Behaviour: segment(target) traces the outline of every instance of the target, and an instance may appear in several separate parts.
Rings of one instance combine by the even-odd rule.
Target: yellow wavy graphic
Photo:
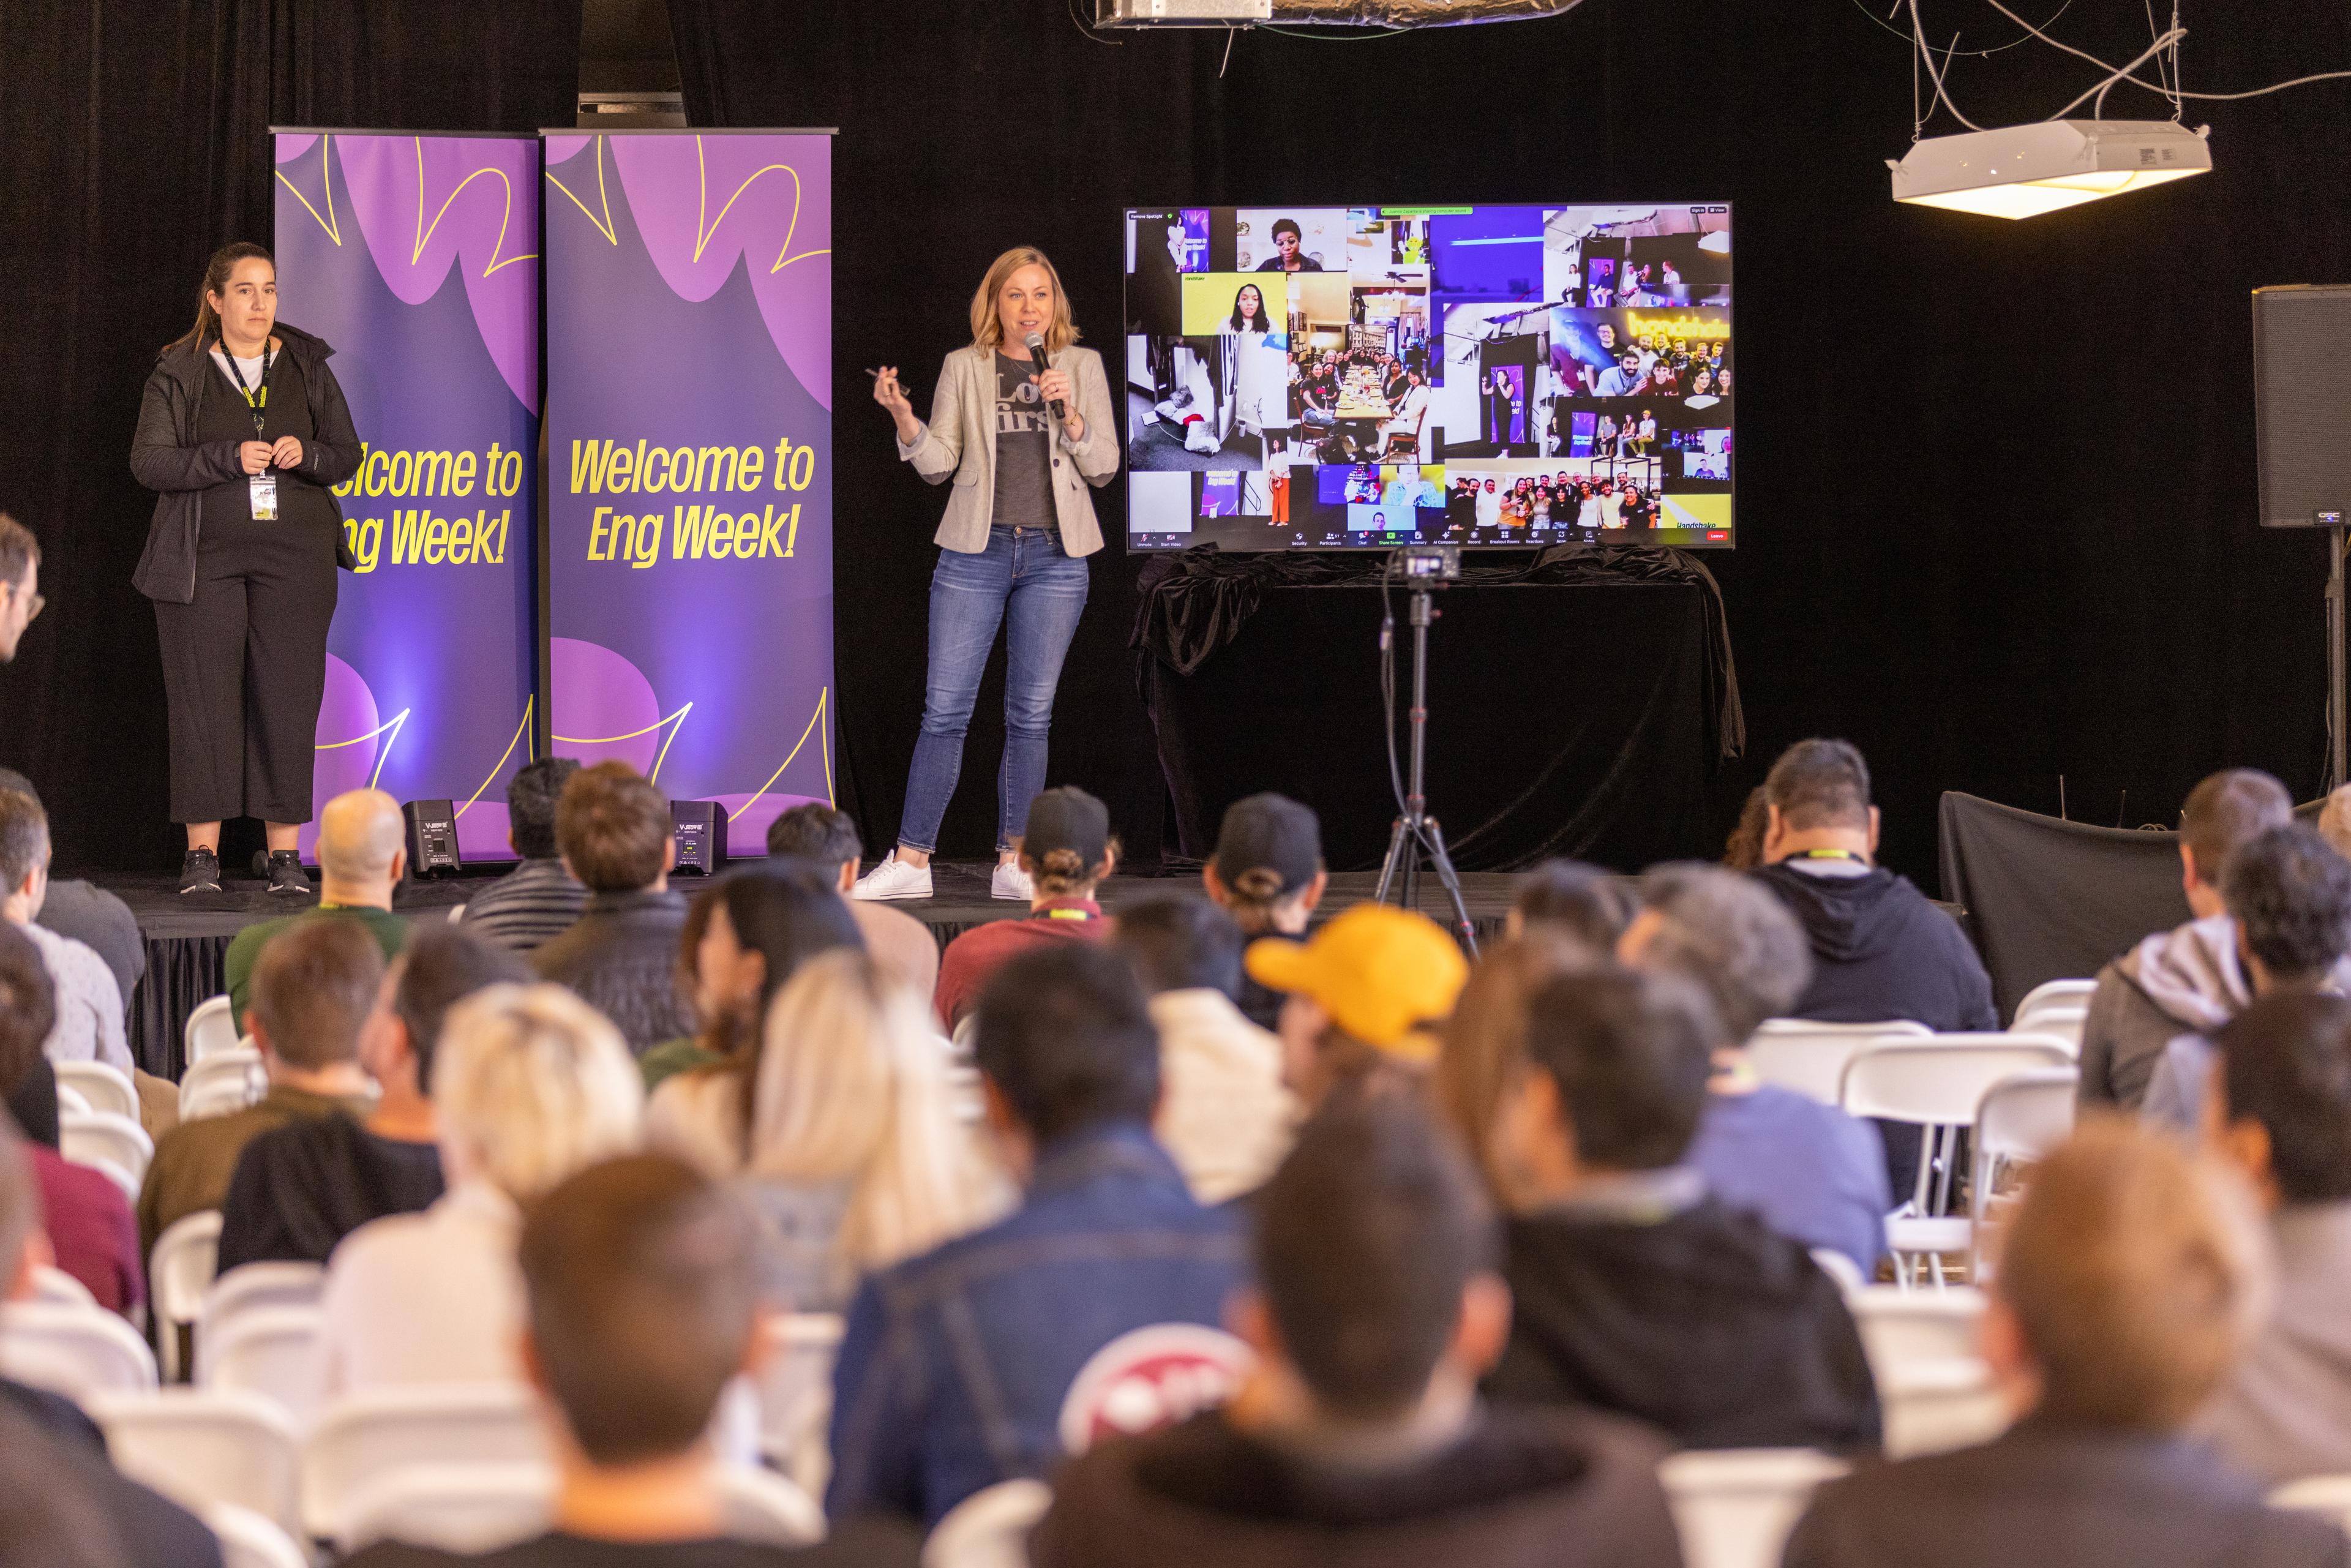
[[[332,743],[314,743],[314,749],[321,751],[342,748],[366,742],[390,730],[392,734],[380,751],[367,787],[372,789],[376,787],[388,757],[413,709],[403,708],[401,712],[374,729],[360,736]]]
[[[634,738],[654,732],[674,721],[675,727],[664,741],[648,775],[648,781],[657,782],[661,767],[695,704],[690,701],[679,710],[635,731],[602,737],[551,737],[555,740],[575,745],[601,745]]]
[[[456,808],[454,815],[460,818],[476,802],[503,768],[517,745],[525,743],[535,703],[534,695],[527,698],[524,715],[516,733],[508,747],[480,785],[467,800]],[[527,748],[526,763],[536,759]]]
[[[319,142],[324,202],[327,207],[327,215],[322,217],[299,189],[280,171],[274,176],[292,193],[338,247],[341,245],[338,222],[335,216],[331,183],[331,162],[328,155],[332,138],[330,133],[320,134]]]
[[[596,165],[601,217],[592,211],[549,170],[544,172],[544,178],[574,203],[610,244],[617,246],[616,229],[611,215],[603,163],[604,136],[596,136],[591,150]]]
[[[833,804],[833,789],[829,751],[829,730],[819,731],[829,704],[829,687],[820,689],[819,703],[808,726],[791,751],[770,777],[756,789],[743,806],[729,813],[729,822],[738,818],[773,785],[798,755],[811,733],[820,734],[820,750],[824,758],[827,801]]]
[[[706,210],[706,171],[702,136],[695,137],[698,181],[697,238],[692,258],[698,263],[707,244],[736,201],[763,174],[779,171],[790,174],[796,190],[787,235],[775,264],[769,269],[771,275],[795,261],[831,253],[831,246],[789,255],[804,191],[800,178],[791,165],[779,163],[764,166],[747,177],[722,206],[718,218],[704,225]]]
[[[444,200],[429,227],[423,222],[424,187],[425,182],[422,161],[422,137],[414,138],[418,194],[417,226],[411,264],[415,266],[442,219],[459,193],[475,179],[487,176],[496,178],[505,191],[505,205],[492,258],[480,276],[486,277],[512,262],[537,258],[537,252],[500,258],[503,244],[510,222],[513,193],[510,181],[503,171],[490,167],[477,169],[465,177]]]

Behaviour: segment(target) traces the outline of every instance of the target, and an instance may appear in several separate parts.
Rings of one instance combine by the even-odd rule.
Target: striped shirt
[[[589,896],[586,888],[569,875],[559,858],[528,859],[472,898],[464,908],[463,927],[517,953],[529,954],[578,922]]]

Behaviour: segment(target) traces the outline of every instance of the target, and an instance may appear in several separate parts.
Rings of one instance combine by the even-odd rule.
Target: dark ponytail
[[[189,334],[169,346],[184,346],[198,353],[220,335],[220,319],[209,301],[209,295],[224,292],[236,264],[247,258],[257,258],[271,264],[274,273],[274,259],[267,248],[251,242],[235,242],[215,251],[208,260],[199,289],[196,320]]]

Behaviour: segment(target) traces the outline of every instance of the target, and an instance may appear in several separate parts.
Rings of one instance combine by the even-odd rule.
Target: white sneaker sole
[[[927,900],[934,896],[934,888],[928,883],[919,886],[889,891],[870,891],[862,887],[853,888],[851,895],[853,900],[863,902],[902,902]]]

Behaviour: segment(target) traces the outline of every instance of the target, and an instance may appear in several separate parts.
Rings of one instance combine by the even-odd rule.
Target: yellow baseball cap
[[[1382,904],[1362,903],[1338,915],[1302,943],[1282,938],[1263,938],[1249,946],[1245,964],[1250,976],[1271,989],[1310,997],[1350,1036],[1375,1048],[1409,1060],[1427,1061],[1435,1053],[1435,1040],[1423,1030],[1448,1017],[1468,976],[1468,964],[1453,938],[1422,915]]]

